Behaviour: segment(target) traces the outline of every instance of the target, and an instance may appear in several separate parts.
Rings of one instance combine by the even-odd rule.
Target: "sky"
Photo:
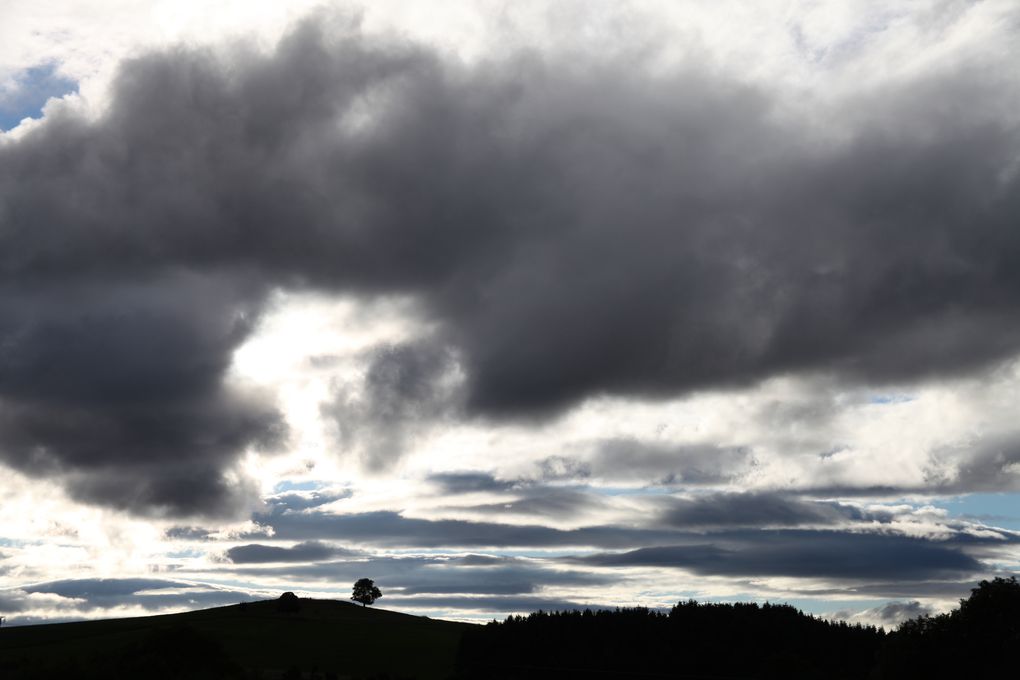
[[[820,616],[891,627],[908,617],[949,610],[981,579],[1020,573],[1020,78],[1013,62],[1020,31],[1020,5],[1005,1],[578,2],[46,2],[12,0],[0,12],[0,612],[11,625],[188,610],[280,594],[347,599],[355,579],[374,578],[388,609],[477,622],[540,609],[636,605],[667,608],[679,600],[787,602]]]

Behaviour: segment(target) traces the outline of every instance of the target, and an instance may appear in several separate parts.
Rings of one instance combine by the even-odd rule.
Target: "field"
[[[170,615],[6,628],[0,629],[0,678],[95,677],[138,677],[139,672],[146,678],[205,677],[271,678],[284,677],[322,678],[337,677],[445,678],[452,675],[460,636],[471,625],[418,617],[336,601],[300,599],[298,611],[288,611],[277,601],[263,601]]]

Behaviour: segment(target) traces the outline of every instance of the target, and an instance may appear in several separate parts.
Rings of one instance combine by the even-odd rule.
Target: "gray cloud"
[[[164,537],[171,540],[186,540],[203,541],[210,540],[211,536],[214,532],[211,530],[195,526],[173,526],[164,530]]]
[[[324,413],[335,420],[340,432],[340,445],[346,449],[358,452],[368,469],[379,470],[385,468],[402,455],[419,429],[452,414],[458,406],[458,385],[450,381],[455,367],[454,357],[449,349],[428,341],[418,342],[376,348],[368,358],[368,368],[361,384],[354,390],[339,389],[332,403],[323,408]]]
[[[774,529],[742,528],[718,523],[714,531],[699,527],[668,529],[596,526],[565,530],[536,525],[514,525],[456,520],[427,520],[408,518],[389,512],[376,512],[352,515],[288,514],[258,518],[261,523],[271,525],[280,540],[333,540],[379,547],[450,548],[454,547],[533,548],[567,548],[591,547],[628,552],[609,552],[577,558],[570,563],[609,567],[647,566],[685,568],[704,575],[733,576],[762,575],[857,580],[894,589],[895,581],[915,579],[961,581],[988,572],[981,560],[997,557],[1002,549],[1018,540],[1007,533],[982,538],[958,532],[936,539],[916,538],[889,531],[826,529]],[[793,519],[816,522],[815,509],[793,504],[779,513],[785,523]],[[834,518],[823,508],[821,518],[841,521],[839,507]]]
[[[226,559],[235,564],[288,562],[302,562],[319,561],[337,557],[359,555],[357,552],[316,541],[307,541],[288,547],[271,545],[253,544],[232,547],[227,550],[225,554]]]
[[[221,384],[233,348],[249,331],[255,310],[243,302],[248,293],[201,276],[174,274],[129,287],[106,284],[82,284],[69,291],[57,285],[11,292],[0,292],[0,458],[27,473],[60,479],[75,498],[139,512],[175,515],[231,515],[250,506],[257,492],[241,479],[227,477],[223,471],[247,446],[273,446],[281,440],[285,428],[267,396]]]
[[[893,517],[892,513],[865,512],[852,506],[832,502],[804,500],[774,493],[758,492],[754,493],[721,493],[676,500],[662,516],[662,520],[666,525],[681,528],[794,527],[805,525],[832,525],[864,520],[870,521],[889,522]]]
[[[460,494],[484,492],[488,493],[509,491],[515,487],[516,482],[495,479],[491,474],[476,472],[456,472],[452,473],[439,473],[428,476],[428,480],[439,487],[442,493],[455,495]]]
[[[967,541],[957,543],[928,540],[893,534],[858,533],[815,530],[778,530],[749,532],[725,532],[704,537],[702,541],[683,545],[645,548],[623,553],[607,553],[579,558],[580,562],[601,566],[677,567],[703,574],[734,576],[778,576],[856,580],[895,579],[924,579],[976,574],[984,571],[981,563],[962,549]]]
[[[991,437],[973,444],[968,444],[953,450],[938,450],[935,456],[937,460],[948,458],[953,461],[954,475],[947,479],[940,477],[931,480],[930,486],[944,493],[964,493],[978,491],[1020,491],[1020,433],[1012,432],[1004,436]]]
[[[876,612],[879,618],[889,623],[897,624],[907,619],[911,619],[926,615],[933,613],[933,609],[915,600],[908,602],[891,602],[881,607],[877,608]]]
[[[908,580],[896,582],[876,582],[855,584],[851,591],[856,595],[893,599],[919,598],[961,599],[969,594],[971,588],[976,587],[976,581],[962,578],[958,579],[928,579],[921,581]],[[842,587],[829,589],[821,588],[799,591],[801,594],[816,597],[833,596],[837,598],[847,595],[847,589]]]
[[[119,579],[90,579],[62,580],[36,584],[15,589],[7,593],[42,594],[56,595],[67,600],[51,603],[68,612],[86,612],[123,606],[140,606],[147,610],[158,610],[170,607],[184,607],[189,608],[218,606],[251,599],[251,593],[203,584],[160,579],[127,578]],[[34,604],[30,600],[22,599],[22,611],[30,610]]]
[[[693,485],[706,484],[718,484],[732,481],[747,473],[755,461],[752,450],[747,447],[724,447],[712,445],[666,445],[629,438],[616,438],[598,442],[594,445],[590,460],[583,467],[585,473],[607,479],[641,481],[648,483]]]
[[[540,486],[536,486],[503,501],[469,506],[458,506],[458,509],[490,515],[509,514],[522,514],[560,519],[583,515],[585,512],[604,506],[605,499],[585,490]]]
[[[936,612],[933,608],[915,600],[903,602],[890,602],[881,606],[860,611],[850,610],[842,610],[832,613],[828,618],[847,620],[853,622],[862,622],[889,628],[894,627],[909,619],[930,615]]]
[[[403,450],[417,420],[437,417],[436,368],[453,356],[464,375],[463,405],[474,417],[548,417],[587,397],[607,394],[658,397],[796,371],[834,371],[845,378],[879,383],[960,374],[1009,356],[1020,348],[1015,216],[1020,210],[1016,121],[1000,112],[1018,110],[1013,83],[968,70],[919,77],[856,102],[869,115],[830,121],[839,134],[815,136],[771,94],[720,73],[689,67],[655,75],[640,62],[579,56],[580,65],[517,54],[467,67],[424,48],[370,38],[320,19],[304,23],[269,54],[177,48],[125,62],[106,113],[94,122],[65,109],[0,150],[0,404],[0,454],[9,465],[62,480],[79,499],[141,512],[230,514],[245,503],[225,472],[243,449],[276,439],[279,421],[271,404],[225,387],[224,370],[273,286],[360,294],[409,293],[437,327],[427,355],[419,344],[383,351],[370,368],[364,403],[338,398],[335,415],[365,446],[368,465],[383,467]],[[390,432],[375,415],[392,415]]]
[[[416,547],[425,548],[458,547],[539,547],[594,546],[618,548],[652,544],[667,544],[676,538],[677,532],[660,530],[602,526],[563,530],[540,525],[516,525],[458,520],[429,520],[403,517],[397,512],[378,511],[374,512],[343,515],[330,515],[322,513],[291,513],[272,515],[254,515],[259,524],[273,526],[275,538],[282,540],[333,540],[362,543],[383,547]]]

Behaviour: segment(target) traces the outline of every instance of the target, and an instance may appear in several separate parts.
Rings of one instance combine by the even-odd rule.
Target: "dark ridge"
[[[292,594],[282,598],[168,615],[0,628],[0,680],[45,680],[66,678],[78,680],[199,680],[216,678],[274,680],[281,678],[326,679],[413,678],[440,680],[452,674],[461,633],[470,625],[387,611],[340,601],[297,598]]]

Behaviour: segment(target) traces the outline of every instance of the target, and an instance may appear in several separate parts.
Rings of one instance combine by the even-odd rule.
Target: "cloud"
[[[984,571],[981,563],[964,551],[962,545],[892,534],[860,533],[819,530],[777,530],[749,532],[721,532],[684,545],[644,548],[622,553],[606,553],[579,558],[579,562],[600,566],[677,567],[705,575],[746,576],[777,576],[868,581],[878,579],[925,579],[972,575]]]
[[[750,493],[721,493],[676,500],[662,516],[662,520],[665,525],[679,528],[794,527],[805,525],[822,525],[847,524],[853,521],[878,521],[889,522],[894,516],[892,512],[865,512],[853,506],[831,502],[802,500],[768,492]]]
[[[487,515],[522,515],[559,520],[583,516],[606,505],[605,498],[582,490],[537,486],[516,494],[511,498],[496,502],[466,506],[458,506],[458,510]]]
[[[619,437],[596,442],[590,459],[583,466],[584,473],[605,479],[636,481],[648,483],[693,485],[721,484],[733,481],[746,474],[754,463],[753,453],[749,447],[730,447],[711,444],[673,445],[644,441],[634,438]]]
[[[934,455],[936,461],[949,463],[950,469],[949,475],[931,480],[943,493],[963,493],[979,491],[1020,491],[1020,434],[1014,431],[1004,435],[989,436],[974,442],[965,442],[960,446],[940,448]]]
[[[21,611],[26,611],[43,606],[58,607],[66,617],[98,609],[111,609],[123,607],[139,607],[150,611],[170,608],[189,609],[224,605],[251,599],[251,593],[206,584],[160,579],[129,578],[96,579],[87,578],[53,581],[26,586],[6,592],[15,594],[24,593],[28,596]],[[35,603],[31,597],[37,595],[57,596],[56,600],[51,597]]]
[[[173,526],[164,530],[164,535],[167,539],[174,540],[186,540],[203,541],[210,540],[214,531],[212,530],[194,526]]]
[[[367,359],[367,368],[360,385],[338,388],[332,402],[323,407],[324,413],[335,421],[339,429],[341,448],[357,453],[368,468],[377,471],[386,468],[405,453],[418,431],[453,414],[458,406],[458,387],[455,360],[449,348],[424,340],[375,348]]]
[[[69,106],[56,107],[41,124],[0,146],[0,405],[0,455],[7,464],[63,483],[77,499],[136,512],[175,515],[241,513],[250,491],[234,468],[243,451],[280,442],[281,417],[266,398],[228,383],[228,365],[274,287],[363,296],[407,295],[433,327],[428,338],[378,350],[354,393],[340,386],[332,411],[343,435],[371,469],[383,469],[412,445],[421,425],[449,414],[442,375],[457,374],[456,412],[478,421],[551,417],[596,396],[663,398],[790,373],[832,372],[844,380],[881,384],[959,375],[991,365],[1020,351],[1016,230],[1009,228],[1020,207],[1015,84],[980,68],[922,72],[854,94],[831,115],[793,108],[774,91],[695,61],[656,71],[642,55],[578,53],[569,62],[554,54],[515,53],[466,65],[435,49],[364,35],[356,25],[322,15],[305,22],[267,53],[244,47],[166,49],[123,62],[104,113],[92,120]],[[699,463],[679,468],[693,480],[726,477],[726,469]]]
[[[675,537],[675,532],[608,526],[585,527],[578,529],[558,529],[536,524],[520,525],[447,519],[431,520],[405,517],[392,511],[371,512],[343,515],[312,513],[255,516],[258,523],[272,526],[276,538],[283,540],[312,540],[329,539],[385,547],[449,548],[454,547],[550,547],[581,546],[624,547],[666,542]]]
[[[251,309],[244,303],[245,293],[201,275],[166,275],[131,287],[107,284],[83,284],[72,289],[50,284],[0,292],[0,342],[5,350],[0,358],[0,460],[24,472],[63,482],[74,498],[146,514],[175,515],[231,515],[251,507],[258,492],[242,478],[228,474],[229,465],[248,447],[271,447],[281,443],[285,429],[269,395],[223,383],[233,347],[249,332]]]
[[[829,618],[889,628],[895,627],[907,620],[934,614],[936,610],[931,606],[924,604],[917,600],[901,602],[890,602],[880,606],[859,611],[841,610],[826,616]]]
[[[288,547],[271,545],[253,544],[232,547],[227,550],[225,554],[226,559],[236,564],[289,562],[309,562],[320,561],[335,557],[346,556],[357,556],[357,552],[333,546],[317,541],[307,541]]]
[[[933,610],[929,607],[915,600],[910,602],[892,602],[876,609],[876,614],[883,620],[890,623],[897,624],[905,620],[931,614]]]
[[[429,475],[428,481],[438,486],[443,494],[450,494],[455,495],[471,493],[487,493],[508,491],[514,488],[515,482],[495,479],[491,474],[477,472],[452,472],[448,473],[438,473]]]

